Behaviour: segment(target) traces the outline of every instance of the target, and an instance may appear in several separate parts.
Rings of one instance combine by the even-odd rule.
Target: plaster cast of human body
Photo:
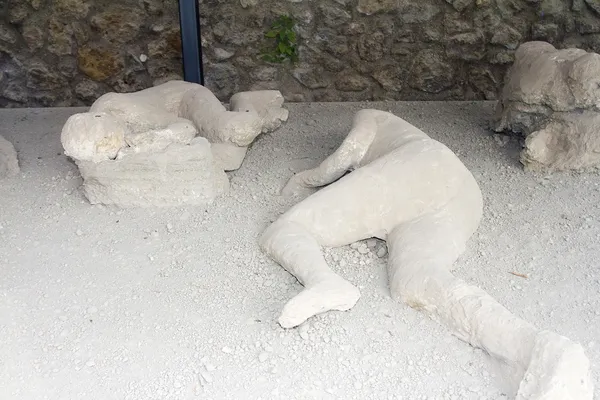
[[[303,284],[306,288],[284,306],[279,322],[284,329],[297,326],[316,314],[332,310],[346,311],[353,307],[360,297],[359,289],[328,268],[319,246],[336,247],[373,237],[386,240],[389,251],[388,270],[391,295],[443,322],[461,339],[484,350],[516,371],[520,382],[517,399],[591,399],[593,391],[589,371],[589,362],[580,346],[561,336],[537,328],[514,315],[481,289],[468,284],[450,274],[451,267],[465,249],[466,244],[479,225],[482,214],[482,196],[476,180],[455,154],[444,145],[430,138],[422,131],[390,113],[376,110],[362,110],[356,114],[351,131],[339,148],[316,168],[295,174],[281,192],[285,195],[299,195],[313,188],[322,188],[294,206],[267,228],[260,239],[261,248]]]
[[[259,134],[277,129],[288,116],[288,111],[282,108],[283,96],[277,91],[271,90],[236,93],[232,98],[232,110],[228,111],[208,88],[198,84],[175,80],[133,93],[107,93],[96,100],[88,112],[72,115],[63,128],[61,138],[66,154],[78,160],[98,162],[122,157],[134,153],[159,151],[174,143],[188,144],[197,135],[205,138],[210,142],[214,159],[227,171],[238,169],[246,154],[247,148]]]

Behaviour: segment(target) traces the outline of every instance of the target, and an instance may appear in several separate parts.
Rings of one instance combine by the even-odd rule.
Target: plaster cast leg
[[[520,380],[525,376],[519,391],[518,399],[540,400],[591,399],[589,364],[580,345],[556,334],[538,331],[533,325],[517,317],[481,289],[467,284],[451,274],[450,268],[462,252],[470,233],[460,221],[461,216],[444,212],[425,216],[397,227],[388,235],[390,285],[392,297],[401,299],[412,307],[426,312],[434,318],[448,326],[456,336],[474,346],[482,349],[513,369]],[[568,370],[568,365],[578,366],[572,370]]]
[[[300,225],[292,221],[278,220],[267,228],[260,240],[261,248],[298,280],[305,288],[302,292],[288,302],[283,308],[279,321],[280,325],[284,328],[291,328],[299,325],[314,315],[332,310],[345,311],[353,307],[361,296],[359,290],[350,283],[332,271],[327,264],[323,256],[319,245],[313,236]]]

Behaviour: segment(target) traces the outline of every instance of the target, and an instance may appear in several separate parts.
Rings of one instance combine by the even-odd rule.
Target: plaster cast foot
[[[516,400],[591,400],[593,395],[593,386],[590,374],[590,363],[586,356],[582,347],[567,338],[548,331],[540,331],[536,337],[531,359],[517,393]]]
[[[337,275],[332,276],[310,287],[305,289],[299,294],[290,300],[284,307],[278,321],[283,328],[291,328],[296,327],[315,315],[329,311],[346,311],[352,308],[356,304],[360,297],[360,291],[348,281]]]

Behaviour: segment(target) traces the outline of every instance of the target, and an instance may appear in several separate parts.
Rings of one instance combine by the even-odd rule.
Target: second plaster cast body
[[[288,329],[297,326],[316,314],[332,310],[346,311],[353,307],[360,297],[359,289],[328,268],[319,246],[336,247],[373,237],[385,240],[389,249],[388,272],[391,295],[415,308],[422,310],[449,327],[455,335],[474,346],[481,348],[517,373],[517,399],[590,400],[593,393],[588,361],[581,346],[552,332],[541,331],[513,314],[482,290],[454,277],[450,271],[454,263],[465,250],[467,242],[479,225],[483,208],[481,190],[471,173],[451,150],[395,115],[377,110],[361,110],[356,114],[351,131],[339,148],[316,168],[294,175],[283,190],[283,195],[299,195],[319,186],[323,188],[295,205],[265,230],[260,240],[261,248],[301,282],[305,289],[286,304],[279,319],[281,326]]]

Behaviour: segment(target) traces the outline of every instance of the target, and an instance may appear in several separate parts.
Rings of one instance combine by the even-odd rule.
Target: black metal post
[[[204,85],[204,79],[202,58],[201,32],[200,27],[199,10],[197,0],[179,0],[179,14],[182,48],[182,53],[184,76],[185,81],[197,83]]]

